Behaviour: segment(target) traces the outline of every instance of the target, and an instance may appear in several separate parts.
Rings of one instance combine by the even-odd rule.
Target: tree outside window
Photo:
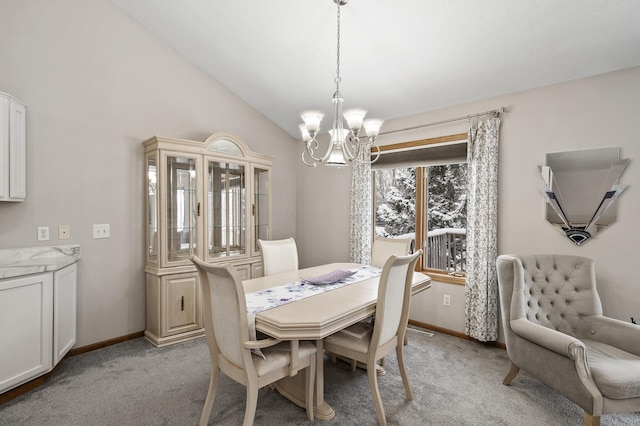
[[[437,270],[452,274],[463,275],[465,270],[466,250],[466,202],[467,170],[466,163],[456,163],[443,165],[405,168],[383,169],[376,170],[374,175],[375,225],[375,234],[379,236],[413,238],[415,247],[416,228],[422,235],[420,245],[425,251],[424,268]],[[424,218],[424,225],[418,223],[419,218]],[[424,178],[424,185],[416,184]]]

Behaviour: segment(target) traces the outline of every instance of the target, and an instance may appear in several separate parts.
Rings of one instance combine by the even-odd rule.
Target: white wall
[[[635,220],[640,207],[640,142],[637,129],[640,93],[640,67],[620,71],[493,98],[417,115],[388,121],[383,125],[383,132],[467,115],[506,106],[509,111],[502,116],[499,168],[499,253],[563,253],[593,257],[596,261],[598,288],[606,315],[627,321],[632,317],[640,318],[640,282],[636,279],[640,229]],[[537,166],[544,163],[546,153],[612,146],[622,147],[622,157],[633,159],[620,181],[631,186],[618,199],[618,221],[583,246],[577,247],[545,221],[545,203],[539,191],[542,183]],[[299,167],[298,208],[305,209],[305,214],[298,216],[298,238],[305,265],[319,264],[326,260],[344,260],[348,259],[349,175]],[[451,284],[434,283],[433,288],[415,298],[412,307],[412,319],[461,332],[464,328],[464,287]],[[386,135],[378,139],[381,145],[462,132],[466,132],[468,122],[464,121]],[[442,297],[446,293],[452,296],[450,309],[442,306]],[[322,228],[329,213],[333,220],[332,228]]]
[[[305,166],[298,156],[297,167],[297,223],[296,240],[298,248],[300,267],[307,267],[328,263],[349,261],[349,230],[351,170],[348,166],[337,168],[324,166],[312,167]],[[300,141],[297,151],[302,152],[304,144]],[[324,137],[321,142],[328,143],[328,137]]]
[[[218,131],[232,132],[244,139],[252,150],[274,156],[273,173],[273,234],[276,238],[295,235],[295,168],[290,165],[297,161],[293,138],[183,58],[106,0],[12,0],[0,2],[0,91],[10,93],[27,104],[27,200],[22,203],[0,203],[0,249],[74,243],[81,244],[82,258],[79,264],[78,347],[145,330],[143,148],[141,142],[154,135],[200,140]],[[111,239],[93,240],[91,232],[93,223],[110,223]],[[52,238],[49,242],[37,242],[36,226],[50,226]],[[58,224],[70,225],[71,240],[57,241]]]

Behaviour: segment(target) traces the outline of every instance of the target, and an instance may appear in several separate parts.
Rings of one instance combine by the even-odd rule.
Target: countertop
[[[28,248],[4,249],[0,249],[0,279],[17,277],[41,273],[56,271],[76,262],[80,259],[80,245],[66,245],[64,246],[32,247]]]

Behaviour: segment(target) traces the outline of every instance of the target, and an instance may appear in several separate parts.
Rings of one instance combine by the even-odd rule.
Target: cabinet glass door
[[[157,204],[158,200],[157,195],[157,159],[155,155],[147,156],[147,184],[146,186],[148,199],[147,202],[147,241],[146,239],[148,256],[147,258],[149,262],[158,263],[158,213]]]
[[[208,161],[208,169],[207,186],[208,190],[207,247],[209,257],[220,257],[246,255],[246,227],[247,229],[245,166],[240,164],[212,161]]]
[[[169,262],[189,260],[190,256],[196,253],[196,225],[197,205],[196,182],[196,159],[185,157],[167,156],[167,244],[168,254],[167,258]]]
[[[264,168],[254,167],[254,203],[253,207],[254,223],[254,251],[257,252],[259,251],[258,239],[266,240],[270,239],[269,219],[270,211],[269,201],[270,171]]]

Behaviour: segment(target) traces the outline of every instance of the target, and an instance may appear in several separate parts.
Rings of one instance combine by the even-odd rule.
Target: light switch
[[[93,238],[95,239],[106,238],[110,238],[110,225],[108,224],[94,224],[93,227]]]

